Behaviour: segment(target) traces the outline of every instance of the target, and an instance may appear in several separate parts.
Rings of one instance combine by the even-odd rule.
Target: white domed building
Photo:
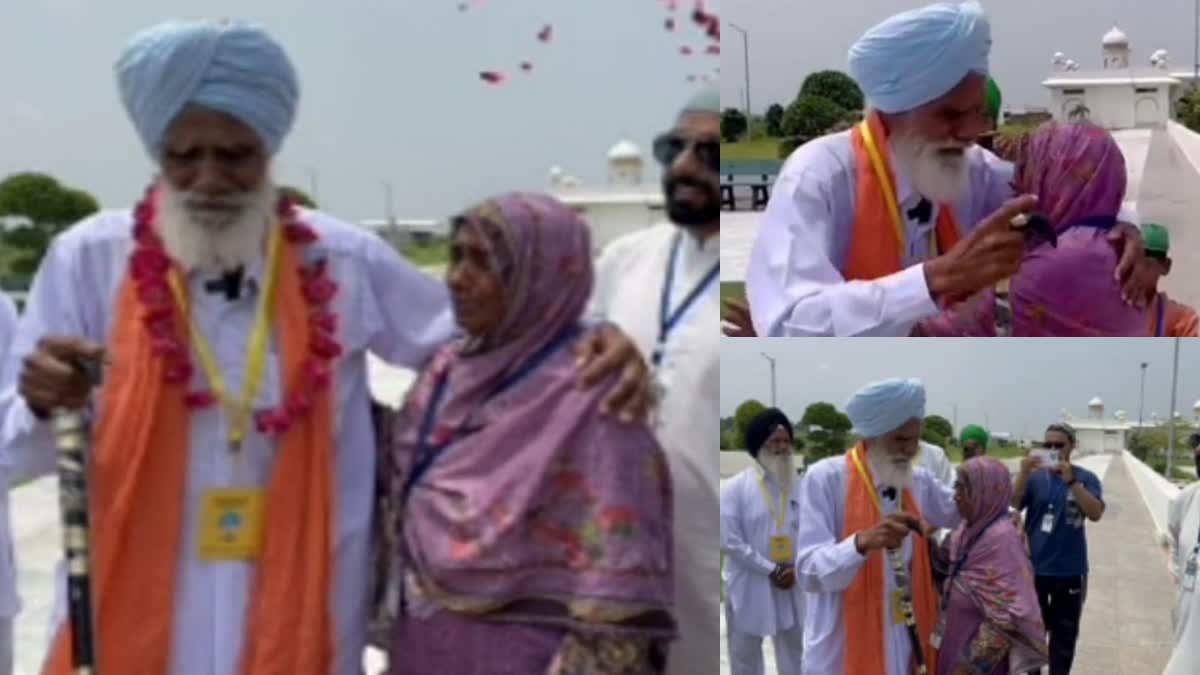
[[[631,141],[621,140],[610,149],[607,156],[607,180],[605,184],[589,185],[566,173],[559,167],[554,167],[549,174],[550,193],[584,217],[592,227],[593,245],[597,253],[612,240],[639,229],[666,222],[665,201],[656,173],[654,181],[646,182],[646,160],[641,149]]]
[[[1131,446],[1131,437],[1139,427],[1137,419],[1130,419],[1125,410],[1117,410],[1110,415],[1105,415],[1105,403],[1098,396],[1088,402],[1088,412],[1085,419],[1072,419],[1067,411],[1063,410],[1063,417],[1077,432],[1075,455],[1094,454],[1117,454]],[[1156,422],[1148,418],[1143,424],[1147,427],[1156,426]]]
[[[1144,63],[1135,60],[1131,41],[1124,31],[1114,25],[1101,39],[1101,69],[1082,69],[1078,63],[1061,52],[1055,53],[1051,61],[1056,71],[1042,84],[1050,90],[1052,112],[1056,120],[1063,121],[1084,117],[1109,129],[1160,128],[1173,118],[1174,106],[1193,79],[1193,72],[1172,71],[1170,55],[1161,48],[1149,54]]]

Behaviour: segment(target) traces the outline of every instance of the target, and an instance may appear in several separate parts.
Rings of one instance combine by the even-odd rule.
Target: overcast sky
[[[688,73],[711,73],[719,65],[716,56],[681,56],[680,45],[705,45],[689,21],[674,35],[663,30],[666,11],[658,0],[474,0],[478,10],[460,14],[457,0],[342,1],[247,0],[40,0],[0,4],[0,52],[5,90],[0,105],[0,173],[34,169],[50,172],[96,195],[105,206],[128,207],[141,192],[151,168],[119,104],[111,66],[135,31],[169,18],[248,18],[265,24],[286,45],[299,70],[302,94],[297,126],[277,162],[277,178],[308,188],[308,167],[316,169],[320,205],[342,216],[355,219],[385,215],[383,180],[393,182],[398,217],[420,218],[445,216],[488,194],[511,188],[544,189],[549,168],[556,164],[588,183],[606,178],[605,153],[624,136],[647,150],[652,138],[670,125],[678,108],[698,87],[684,81]],[[505,88],[488,88],[477,78],[480,70],[515,70],[527,58],[536,64],[532,78],[519,75]],[[555,39],[549,46],[537,42],[536,34],[546,22],[554,25]]]
[[[1018,435],[1038,433],[1066,407],[1078,418],[1086,416],[1088,400],[1097,395],[1105,402],[1107,417],[1121,408],[1135,421],[1138,415],[1140,363],[1147,362],[1145,415],[1148,420],[1153,412],[1166,416],[1170,399],[1173,340],[1150,338],[1064,339],[879,339],[724,338],[721,347],[721,415],[728,416],[743,401],[752,397],[770,405],[770,367],[762,352],[776,359],[777,400],[779,407],[797,420],[809,403],[827,400],[843,410],[846,399],[864,384],[888,377],[919,377],[927,384],[928,414],[939,414],[952,420],[956,404],[959,425],[990,422],[992,431],[1005,431]],[[1200,340],[1181,340],[1177,410],[1190,417],[1193,404],[1200,398]]]
[[[1059,50],[1088,70],[1102,68],[1100,39],[1116,22],[1130,37],[1133,63],[1148,66],[1150,55],[1159,48],[1168,50],[1172,67],[1192,68],[1194,45],[1194,0],[1153,0],[1143,3],[1115,0],[985,0],[983,4],[991,17],[993,44],[991,67],[1004,92],[1006,107],[1049,106],[1049,94],[1039,83],[1051,74],[1050,59]],[[758,113],[775,101],[785,105],[794,98],[804,77],[810,72],[825,69],[845,70],[847,49],[865,30],[894,13],[928,4],[917,0],[724,0],[724,17],[746,29],[750,35],[750,76],[752,109]],[[742,37],[733,30],[726,30],[722,58],[722,101],[725,106],[743,107],[744,67]]]

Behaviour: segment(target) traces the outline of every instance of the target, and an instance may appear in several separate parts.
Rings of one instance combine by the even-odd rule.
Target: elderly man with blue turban
[[[28,478],[55,470],[54,442],[47,419],[51,410],[88,406],[93,392],[80,364],[111,362],[98,395],[89,470],[98,673],[190,675],[356,675],[362,672],[376,451],[366,376],[368,350],[397,366],[418,370],[456,331],[447,292],[441,282],[418,271],[369,231],[318,212],[300,209],[280,196],[270,177],[270,164],[293,126],[300,91],[297,74],[283,47],[257,25],[226,21],[164,23],[136,35],[118,60],[116,75],[125,109],[159,174],[135,210],[104,212],[76,225],[54,241],[37,275],[11,351],[0,396],[4,459]],[[589,382],[624,369],[627,377],[607,404],[630,416],[639,412],[649,378],[633,341],[610,328],[601,337],[579,343]],[[45,675],[72,674],[71,632],[61,596]]]
[[[952,491],[921,466],[914,466],[925,410],[925,390],[920,380],[890,379],[867,385],[852,396],[845,408],[861,441],[844,455],[827,458],[811,466],[801,483],[799,511],[804,514],[797,535],[796,579],[807,593],[803,674],[810,675],[908,674],[916,649],[920,649],[930,672],[938,672],[929,640],[937,620],[937,606],[927,536],[932,527],[953,528],[960,520]],[[890,558],[898,556],[912,584],[898,586]],[[904,610],[903,591],[908,590],[916,631],[909,631]]]
[[[978,2],[936,4],[898,14],[869,29],[849,50],[848,68],[868,102],[864,120],[847,131],[831,134],[802,145],[788,159],[775,184],[749,260],[746,287],[754,330],[763,336],[907,336],[921,320],[1013,276],[1024,252],[1024,234],[1012,224],[1014,217],[1036,209],[1036,196],[1014,196],[1010,185],[1014,168],[975,145],[988,128],[985,113],[992,36],[988,20]],[[1128,298],[1141,298],[1155,272],[1145,261],[1137,227],[1114,228],[1113,242],[1125,248],[1120,268]]]

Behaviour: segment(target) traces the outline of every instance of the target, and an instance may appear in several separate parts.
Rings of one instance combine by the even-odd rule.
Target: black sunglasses
[[[1046,449],[1061,450],[1067,448],[1068,444],[1064,442],[1045,442],[1041,445]]]
[[[711,171],[715,173],[720,170],[720,144],[716,141],[703,141],[685,138],[669,131],[655,139],[653,146],[653,154],[657,161],[665,167],[671,167],[683,153],[690,150]]]

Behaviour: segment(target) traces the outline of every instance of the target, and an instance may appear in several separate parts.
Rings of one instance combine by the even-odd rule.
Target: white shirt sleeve
[[[938,309],[930,296],[922,263],[873,281],[846,281],[834,260],[836,218],[831,201],[821,192],[825,183],[791,161],[776,182],[751,253],[747,272],[746,289],[756,333],[766,336],[906,336],[916,322],[937,313]]]
[[[954,492],[952,488],[941,482],[932,474],[921,468],[915,469],[914,480],[923,494],[920,504],[924,520],[938,528],[954,528],[960,523],[961,517],[954,499]]]
[[[748,570],[755,570],[767,576],[776,569],[776,565],[759,553],[746,540],[745,533],[741,525],[741,487],[744,481],[739,479],[731,481],[722,488],[720,494],[721,524],[721,550],[726,555],[735,560]]]
[[[797,553],[796,570],[798,586],[807,592],[818,593],[840,592],[849,587],[868,558],[857,551],[854,534],[840,540],[840,528],[837,522],[845,496],[835,480],[835,471],[816,467],[801,480],[799,513],[803,514],[797,536]]]
[[[1182,578],[1182,571],[1179,566],[1179,549],[1184,511],[1184,504],[1186,491],[1182,491],[1169,501],[1167,516],[1167,528],[1169,539],[1173,575],[1177,581]]]
[[[360,310],[374,315],[378,322],[369,342],[369,349],[382,359],[396,366],[419,370],[440,346],[452,338],[457,330],[445,282],[419,270],[381,239],[374,237],[366,255],[368,281],[371,291],[362,295],[373,300]]]

